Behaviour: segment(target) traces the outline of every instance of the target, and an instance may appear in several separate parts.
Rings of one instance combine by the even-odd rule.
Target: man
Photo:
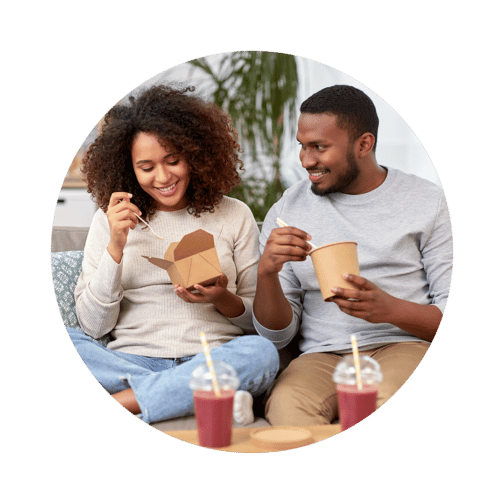
[[[332,373],[345,354],[351,352],[351,334],[356,335],[361,354],[369,355],[379,362],[384,376],[377,402],[379,407],[402,386],[423,357],[438,328],[447,299],[451,276],[452,254],[451,228],[445,200],[441,188],[430,182],[377,163],[375,155],[379,121],[372,101],[361,91],[351,86],[337,85],[318,91],[301,105],[297,138],[300,145],[300,159],[310,178],[293,185],[269,211],[262,228],[261,239],[262,256],[258,268],[258,280],[254,306],[254,323],[258,332],[282,349],[299,333],[301,355],[292,361],[277,379],[266,404],[266,417],[272,425],[330,424],[337,416],[337,398]],[[307,259],[311,239],[317,246],[339,241],[356,241],[361,275],[345,277],[356,289],[335,289],[331,302],[323,302],[311,259]],[[286,222],[289,227],[276,227],[277,216]]]

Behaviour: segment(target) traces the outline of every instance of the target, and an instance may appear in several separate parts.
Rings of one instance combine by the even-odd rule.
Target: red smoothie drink
[[[338,393],[339,419],[342,430],[346,430],[359,422],[368,416],[376,410],[376,404],[378,389],[378,384],[363,384],[361,391],[356,384],[337,384],[336,388]]]
[[[231,442],[233,419],[233,410],[234,390],[220,390],[220,397],[216,396],[214,391],[194,390],[193,394],[198,432],[199,446],[216,448],[220,447],[229,446]]]

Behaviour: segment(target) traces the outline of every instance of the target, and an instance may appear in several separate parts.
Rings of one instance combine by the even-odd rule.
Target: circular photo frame
[[[208,55],[168,68],[135,87],[100,118],[79,147],[64,178],[54,212],[51,240],[51,269],[56,302],[63,323],[78,354],[98,383],[125,409],[156,430],[200,447],[202,429],[225,441],[225,445],[206,448],[243,453],[283,452],[281,443],[259,443],[251,433],[268,440],[282,425],[302,429],[309,441],[285,449],[297,449],[341,434],[335,369],[345,355],[353,355],[354,368],[347,384],[344,409],[363,407],[360,358],[376,359],[384,377],[373,399],[378,410],[407,382],[428,350],[444,314],[451,285],[453,261],[453,240],[450,215],[440,178],[427,150],[406,121],[377,93],[341,70],[301,56],[265,51],[239,51]],[[323,300],[309,253],[314,247],[341,241],[356,242],[360,274],[348,279],[350,284]],[[210,379],[206,396],[199,394],[200,418],[189,385],[194,368],[206,364]],[[235,368],[240,384],[230,386],[215,369],[221,361]],[[266,283],[256,292],[257,273],[280,279],[280,284]],[[324,384],[295,395],[300,383],[316,383],[320,379]],[[407,348],[407,364],[398,357]],[[355,416],[355,426],[369,414]],[[224,428],[231,429],[231,437],[221,436]]]

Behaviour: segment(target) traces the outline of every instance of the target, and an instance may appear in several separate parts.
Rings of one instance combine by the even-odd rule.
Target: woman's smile
[[[175,193],[175,189],[178,182],[176,182],[171,185],[167,187],[163,188],[157,188],[159,192],[160,192],[162,196],[167,197],[165,196],[170,196]]]

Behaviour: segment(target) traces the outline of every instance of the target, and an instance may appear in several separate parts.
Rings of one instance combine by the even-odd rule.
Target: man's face
[[[350,141],[349,135],[347,131],[337,126],[337,117],[333,114],[316,114],[304,113],[299,117],[297,140],[301,144],[300,159],[303,167],[308,171],[312,186],[312,192],[317,195],[322,195],[340,192],[352,194],[356,185],[356,181],[360,173],[353,150],[353,145]]]

